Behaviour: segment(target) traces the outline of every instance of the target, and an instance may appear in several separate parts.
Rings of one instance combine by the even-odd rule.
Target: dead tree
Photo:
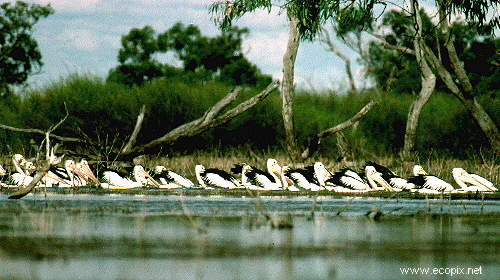
[[[317,151],[322,139],[328,136],[332,135],[345,129],[353,125],[357,122],[373,108],[377,103],[376,101],[371,101],[364,106],[361,110],[348,120],[342,123],[335,126],[322,131],[311,137],[308,142],[308,145],[301,154],[301,157],[304,159],[310,157]]]
[[[209,129],[225,124],[237,116],[251,108],[267,97],[272,91],[278,87],[279,83],[274,81],[258,94],[242,102],[226,112],[220,113],[232,102],[233,102],[241,91],[241,88],[236,88],[210,108],[200,118],[181,125],[158,138],[141,145],[134,145],[135,139],[140,129],[143,118],[140,113],[132,135],[127,144],[120,152],[117,156],[117,159],[124,160],[128,160],[142,154],[146,154],[153,151],[157,147],[161,145],[169,145],[173,144],[183,137],[188,137],[197,135]]]

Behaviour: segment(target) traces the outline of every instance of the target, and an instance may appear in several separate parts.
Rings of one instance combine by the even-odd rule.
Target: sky
[[[160,34],[177,22],[197,25],[204,36],[215,36],[221,32],[212,21],[208,7],[214,0],[32,0],[27,2],[42,4],[50,4],[55,9],[55,13],[39,21],[35,27],[33,35],[38,42],[43,58],[44,65],[41,73],[30,78],[29,85],[33,87],[43,86],[71,73],[89,73],[105,77],[110,69],[116,66],[121,37],[126,34],[133,28],[141,28],[146,25],[150,25]],[[236,21],[237,26],[249,28],[250,33],[245,39],[243,45],[244,52],[249,60],[258,66],[264,73],[272,75],[275,79],[281,79],[282,59],[288,39],[288,25],[286,17],[278,8],[273,8],[269,14],[267,10],[259,10]],[[296,64],[295,78],[297,85],[306,88],[313,86],[316,89],[334,88],[333,89],[345,88],[347,85],[343,62],[318,42],[302,42],[299,48]],[[172,58],[168,62],[174,64],[179,63]],[[349,53],[347,48],[342,49]]]

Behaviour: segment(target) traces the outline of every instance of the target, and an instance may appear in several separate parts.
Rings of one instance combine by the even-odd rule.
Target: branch
[[[218,114],[229,104],[235,99],[240,91],[241,89],[237,88],[229,93],[221,100],[205,112],[203,116],[198,119],[192,121],[181,125],[162,136],[143,145],[137,146],[119,154],[117,158],[124,159],[128,159],[147,152],[162,144],[166,144],[169,145],[175,143],[179,138],[197,135],[211,128],[219,126],[230,121],[230,120],[254,106],[269,95],[279,85],[279,81],[274,81],[258,94],[247,100],[239,104],[217,117]]]
[[[327,45],[330,51],[334,53],[344,61],[345,65],[346,73],[348,77],[350,88],[353,94],[357,94],[357,91],[352,73],[351,68],[351,63],[349,57],[347,56],[338,49],[335,45],[331,39],[327,30],[323,28],[321,29],[323,38],[318,39]]]
[[[312,137],[309,142],[309,146],[302,152],[302,158],[307,158],[314,154],[317,150],[322,138],[329,136],[338,132],[353,125],[371,110],[377,103],[376,101],[371,101],[364,106],[361,110],[348,120],[342,123],[335,126],[322,131]]]
[[[18,128],[1,124],[0,125],[0,129],[3,129],[18,132],[28,133],[45,135],[44,131],[39,129],[23,128]],[[59,136],[54,134],[50,134],[51,137],[58,140],[66,142],[73,142],[88,143],[84,140],[79,138],[67,137]]]
[[[415,51],[412,49],[405,47],[395,45],[391,44],[388,42],[386,40],[382,35],[367,31],[367,33],[371,35],[381,41],[381,42],[385,48],[393,49],[410,55],[415,55]]]
[[[137,119],[134,129],[127,143],[123,149],[122,148],[122,152],[125,152],[129,150],[134,146],[139,132],[140,132],[146,111],[146,107],[144,104],[141,108],[139,113]]]

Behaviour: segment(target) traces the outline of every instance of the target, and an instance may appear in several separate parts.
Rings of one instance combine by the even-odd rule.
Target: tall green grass
[[[74,74],[42,88],[21,93],[8,102],[0,102],[0,123],[21,127],[46,129],[61,119],[65,114],[65,105],[70,116],[55,133],[66,136],[89,137],[104,147],[112,145],[116,148],[125,143],[134,126],[137,115],[142,105],[146,104],[148,111],[138,141],[142,143],[160,136],[181,124],[199,118],[205,111],[231,90],[231,86],[218,82],[189,82],[172,79],[160,79],[140,87],[130,87],[108,82],[94,76]],[[370,154],[393,154],[398,152],[403,145],[407,112],[414,97],[410,95],[378,95],[369,91],[354,96],[346,95],[336,95],[333,91],[316,94],[300,90],[296,95],[294,107],[296,131],[300,143],[305,144],[310,137],[319,131],[335,125],[348,119],[372,99],[379,99],[379,103],[362,119],[356,127],[347,129],[344,134],[354,150]],[[276,91],[264,101],[225,125],[210,130],[198,136],[184,139],[172,147],[163,147],[162,152],[192,152],[196,150],[221,150],[244,146],[262,150],[280,150],[284,139],[283,126],[281,116],[281,101]],[[488,146],[487,139],[454,96],[436,92],[423,109],[418,131],[416,151],[423,154],[433,151],[447,155],[465,158],[473,156]],[[0,130],[1,153],[28,152],[33,149],[29,142],[32,137],[35,143],[40,143],[40,136],[22,134]],[[500,101],[483,95],[479,100],[497,124],[500,119]],[[336,157],[335,137],[329,137],[322,142],[320,151],[323,155]],[[246,88],[235,104],[255,94],[262,89]]]

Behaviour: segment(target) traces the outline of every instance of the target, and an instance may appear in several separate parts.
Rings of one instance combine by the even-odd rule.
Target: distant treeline
[[[155,138],[184,123],[200,117],[203,112],[231,90],[231,86],[218,82],[188,83],[178,79],[159,79],[141,86],[133,87],[107,82],[100,78],[82,75],[72,75],[39,90],[33,90],[11,96],[0,101],[0,123],[17,127],[46,129],[65,116],[65,103],[70,115],[65,123],[57,130],[55,134],[84,138],[88,137],[100,144],[99,149],[119,148],[127,139],[134,127],[138,112],[144,103],[147,107],[147,114],[138,141],[143,142]],[[355,128],[349,128],[344,134],[352,148],[359,152],[378,154],[398,152],[403,144],[407,112],[414,96],[408,95],[381,94],[369,91],[354,95],[337,95],[333,92],[314,93],[302,91],[296,93],[295,106],[296,128],[300,143],[305,143],[310,136],[321,130],[335,125],[351,117],[371,99],[378,98],[381,102],[367,114]],[[281,111],[281,101],[278,94],[274,93],[263,102],[226,125],[211,130],[201,135],[185,139],[172,147],[165,147],[161,152],[188,152],[198,149],[221,149],[245,146],[255,149],[280,149],[284,139]],[[416,150],[422,154],[434,150],[449,156],[466,157],[488,146],[487,140],[456,98],[448,94],[435,93],[424,108],[418,129]],[[0,152],[11,154],[17,151],[32,155],[41,140],[41,136],[0,130]],[[498,126],[500,118],[500,100],[484,95],[478,99]],[[336,137],[331,137],[322,142],[320,152],[337,156]],[[243,99],[260,91],[258,88],[246,88],[239,98]]]

